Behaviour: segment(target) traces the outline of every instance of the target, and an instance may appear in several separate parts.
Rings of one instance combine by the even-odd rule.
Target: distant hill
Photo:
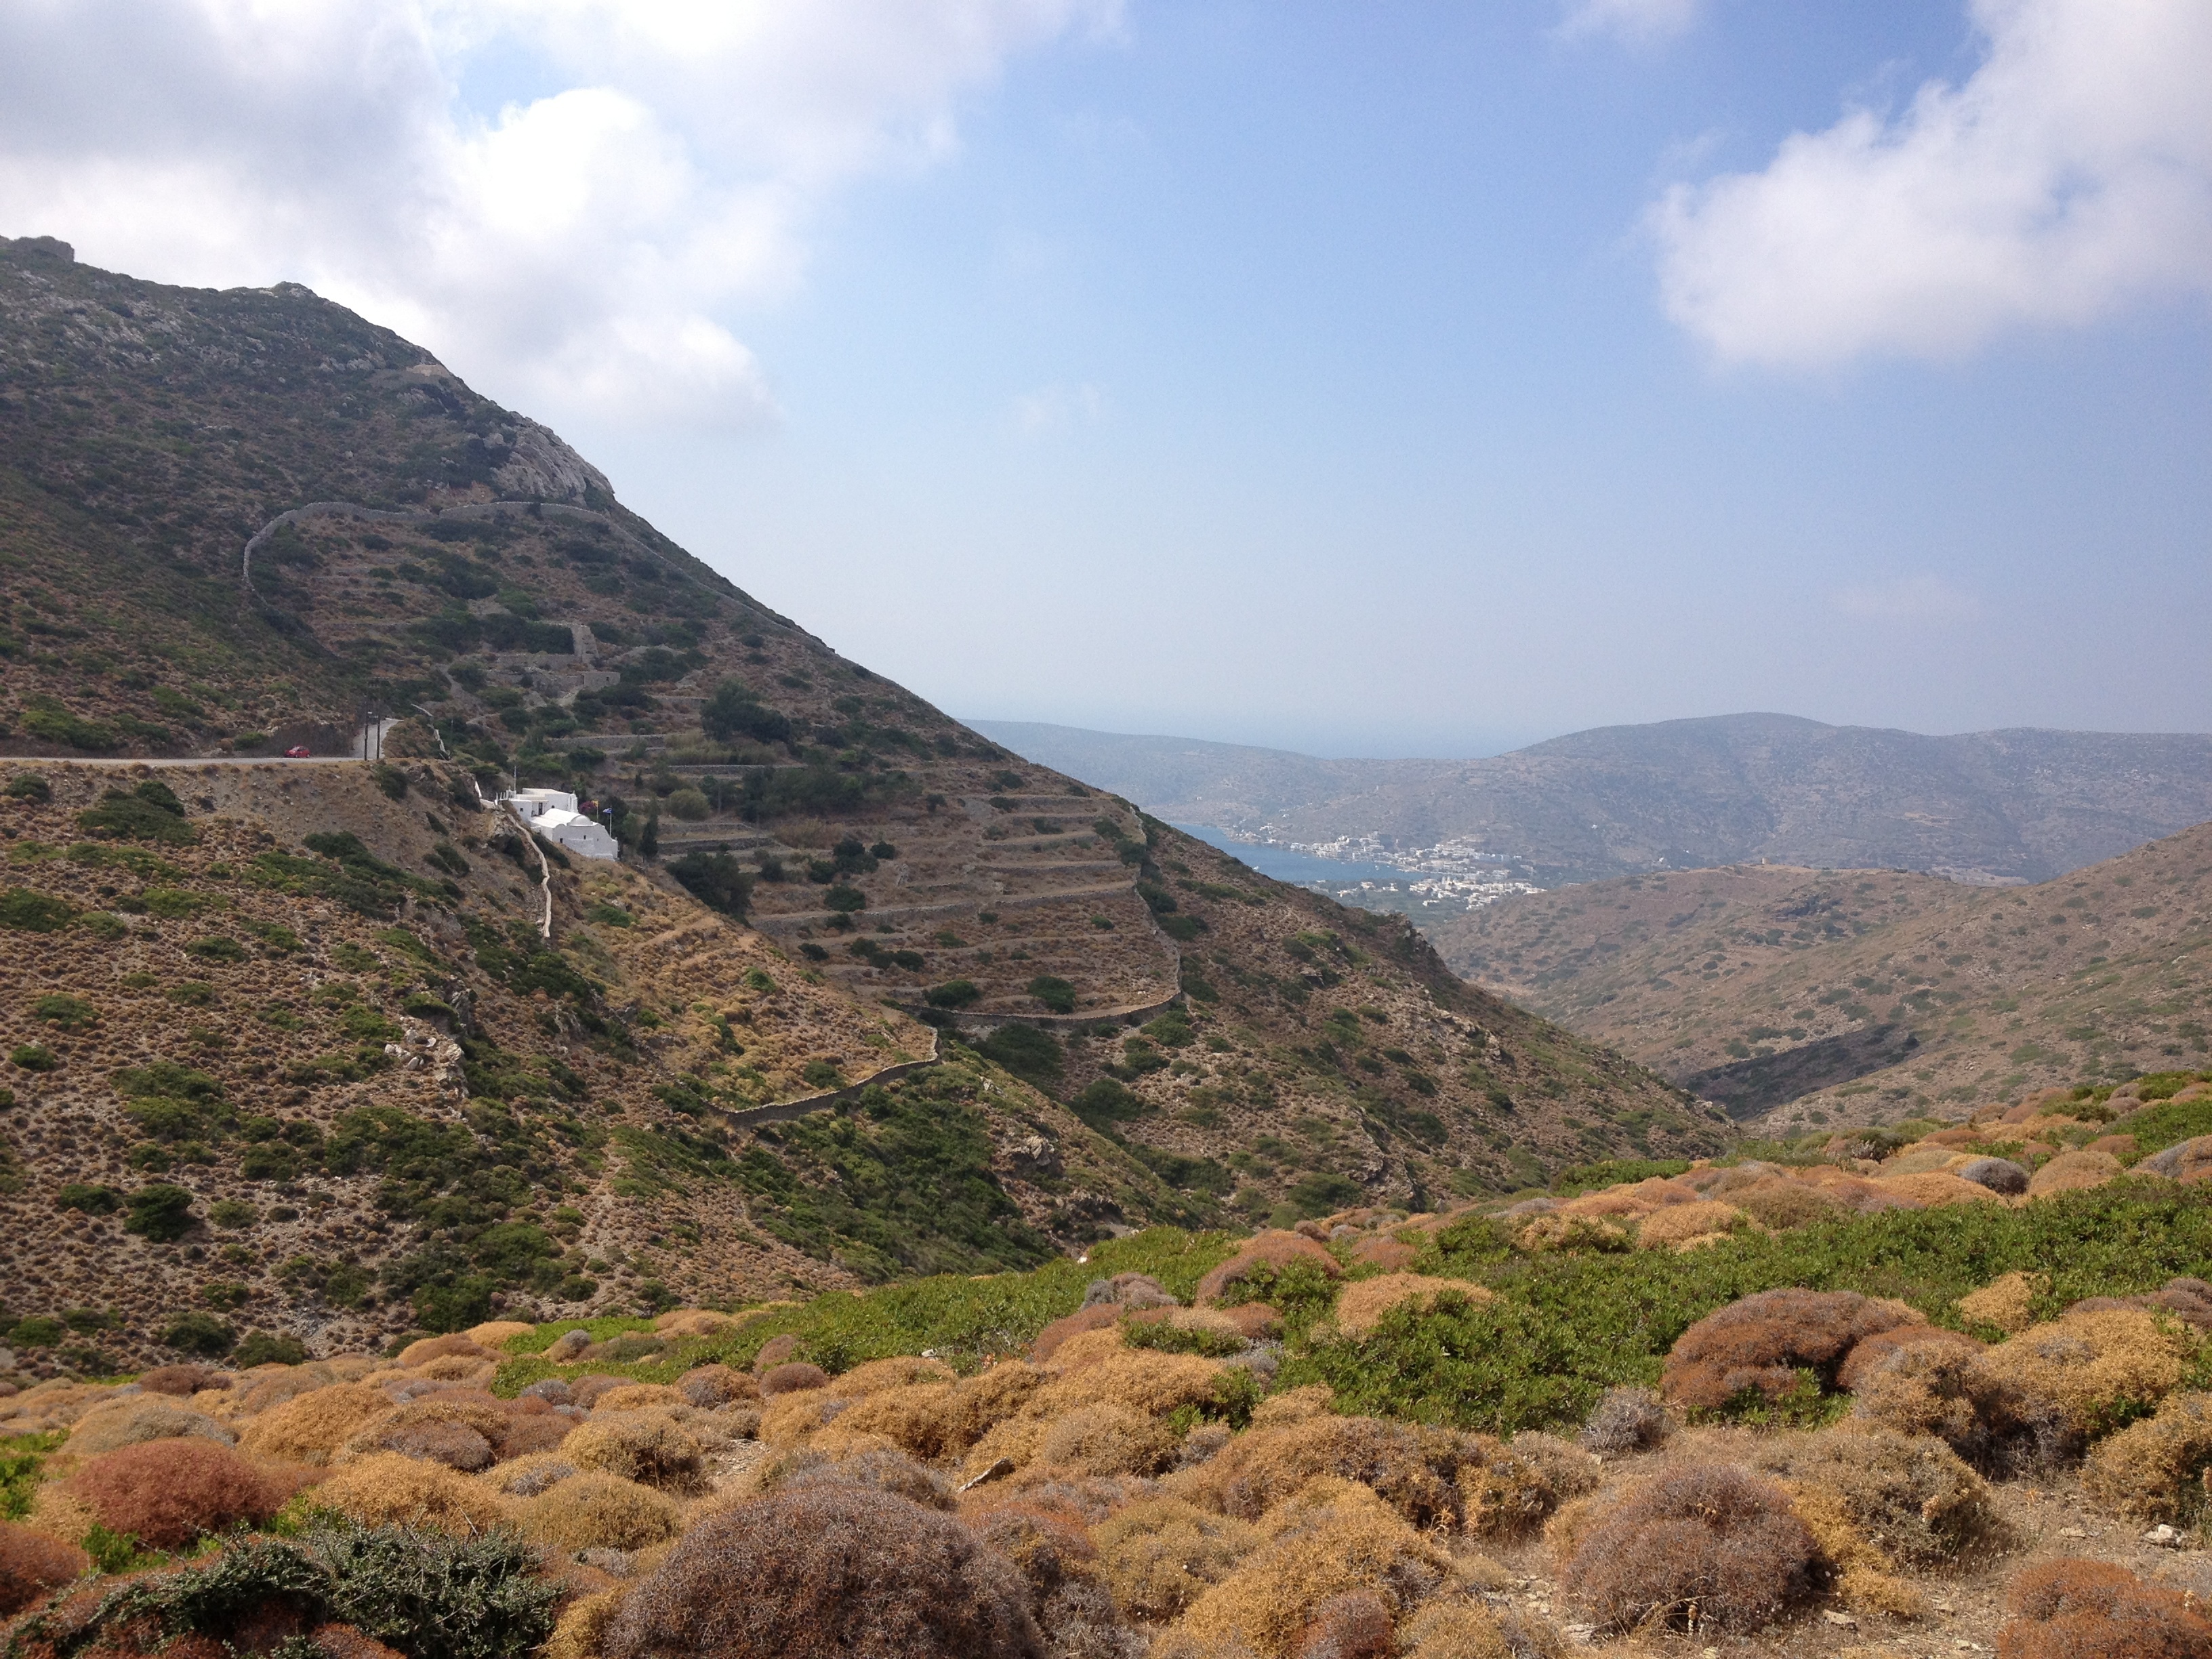
[[[2212,1041],[2212,826],[2200,826],[2039,886],[1980,890],[1907,872],[1741,866],[1625,878],[1509,900],[1429,927],[1450,966],[1594,1039],[1613,1045],[1746,1120],[1770,1114],[1778,1127],[1849,1122],[1987,1103],[2042,1087],[2116,1081],[2142,1073],[2204,1066]]]
[[[1019,753],[1125,796],[1159,816],[1278,842],[1314,845],[1373,837],[1375,852],[1401,855],[1449,842],[1502,856],[1546,886],[1650,871],[1764,862],[1813,867],[1910,869],[1987,882],[2045,880],[2212,818],[2212,735],[2090,733],[2025,729],[1944,737],[1820,723],[1782,714],[1751,714],[1590,730],[1472,762],[1324,760],[1276,750],[987,720],[975,726]]]
[[[1409,927],[1269,881],[1127,804],[1008,752],[775,613],[619,505],[610,482],[548,430],[480,397],[418,348],[295,285],[210,293],[89,269],[58,242],[0,241],[0,1237],[40,1241],[0,1291],[0,1316],[118,1310],[103,1352],[146,1356],[155,1307],[212,1306],[321,1344],[516,1305],[619,1310],[666,1295],[733,1297],[1034,1261],[1135,1224],[1262,1220],[1509,1188],[1598,1157],[1691,1155],[1723,1144],[1725,1123],[1653,1075],[1456,979]],[[540,939],[537,854],[477,800],[508,780],[573,790],[605,809],[627,850],[622,866],[556,864],[551,945]],[[408,716],[387,734],[388,768],[267,764],[293,744],[337,755],[367,712]],[[173,1241],[122,1231],[131,1193],[161,1186],[185,1219]],[[843,1086],[854,1091],[793,1121],[763,1117]]]

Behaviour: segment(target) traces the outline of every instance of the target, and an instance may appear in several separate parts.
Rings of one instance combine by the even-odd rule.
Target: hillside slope
[[[1342,845],[1343,855],[1467,873],[1484,860],[1547,886],[1656,870],[1751,863],[1935,871],[1971,879],[2043,880],[2212,818],[2212,736],[2016,730],[1940,737],[1751,714],[1584,731],[1480,761],[1325,760],[1274,750],[990,721],[981,728],[1023,753],[1125,795],[1164,817],[1290,845]]]
[[[323,975],[360,972],[364,1028],[464,989],[511,1063],[464,1076],[453,1156],[531,1170],[508,1210],[581,1214],[550,1255],[476,1243],[509,1221],[410,1197],[391,1241],[364,1239],[375,1169],[295,1163],[338,1221],[319,1244],[356,1250],[386,1323],[460,1316],[424,1286],[603,1306],[668,1292],[724,1298],[921,1269],[1012,1263],[1148,1221],[1322,1214],[1357,1195],[1396,1202],[1510,1186],[1590,1156],[1710,1151],[1723,1127],[1662,1082],[1455,981],[1417,939],[1266,880],[1109,797],[1012,756],[772,612],[618,506],[605,480],[548,432],[477,397],[416,349],[299,289],[206,295],[88,270],[52,244],[0,248],[0,427],[15,507],[0,525],[9,672],[0,711],[18,905],[28,944],[8,969],[8,1043],[51,1048],[59,1068],[11,1070],[17,1218],[51,1215],[65,1185],[128,1188],[164,1155],[196,1204],[181,1253],[142,1260],[110,1220],[77,1210],[80,1247],[41,1246],[22,1294],[80,1310],[244,1295],[252,1315],[311,1333],[343,1322],[305,1267],[277,1281],[300,1221],[234,1240],[210,1229],[215,1202],[297,1210],[232,1166],[234,1119],[330,1146],[412,1074],[330,1055]],[[557,870],[554,951],[510,959],[535,901],[473,805],[507,780],[570,788],[604,808],[627,848],[623,865]],[[307,839],[337,826],[389,878],[357,916],[336,899],[299,922],[300,892],[240,874],[265,856],[320,871]],[[113,782],[173,785],[196,842],[108,843],[79,820]],[[742,1115],[918,1053],[928,1024],[944,1031],[945,1063],[819,1116],[762,1127]],[[195,1152],[135,1152],[129,1092],[158,1061],[208,1079],[170,1139]],[[229,765],[294,743],[343,754],[368,714],[408,716],[385,733],[386,796],[364,766]],[[304,955],[231,936],[240,986],[197,965],[189,921],[235,907],[239,927],[292,929]],[[571,1119],[518,1164],[500,1111]],[[135,781],[82,763],[100,755],[203,757]],[[435,1273],[386,1269],[436,1244]],[[640,1267],[589,1254],[597,1228]],[[398,925],[428,954],[378,940]]]
[[[2203,1063],[2212,992],[2212,828],[2199,827],[2035,888],[1975,889],[1903,872],[1744,867],[1623,878],[1511,900],[1436,926],[1438,949],[1454,967],[1749,1117],[1784,1107],[1778,1125],[1863,1121],[1906,1112]]]

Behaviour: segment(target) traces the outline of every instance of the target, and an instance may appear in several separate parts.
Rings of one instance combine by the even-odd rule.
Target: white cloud
[[[1675,38],[1687,32],[1696,23],[1703,9],[1703,0],[1567,0],[1558,33],[1569,40],[1605,34],[1632,45],[1651,44]]]
[[[1963,85],[1929,82],[1893,119],[1859,110],[1825,131],[1790,137],[1765,170],[1672,189],[1651,210],[1665,311],[1724,361],[1814,368],[1873,352],[1939,358],[1968,352],[2008,328],[2085,325],[2147,298],[2212,290],[2212,5],[2204,0],[1972,0],[1972,16],[1988,42],[1985,62]]]
[[[1098,387],[1088,382],[1073,385],[1054,384],[1017,397],[1012,406],[1016,427],[1024,437],[1036,438],[1055,434],[1103,418],[1106,400]]]
[[[1980,604],[1973,595],[1931,574],[1902,577],[1884,582],[1846,587],[1832,595],[1834,606],[1846,616],[1867,621],[1927,623],[1970,620],[1980,613]]]
[[[727,324],[732,310],[787,295],[803,276],[814,216],[832,191],[864,174],[927,167],[954,151],[958,102],[1024,50],[1119,27],[1118,0],[13,0],[0,8],[0,229],[66,237],[87,260],[165,280],[227,285],[298,279],[410,335],[501,397],[539,409],[648,422],[755,419],[770,407],[761,368]],[[502,74],[529,89],[497,109],[471,107],[463,92],[477,72]]]

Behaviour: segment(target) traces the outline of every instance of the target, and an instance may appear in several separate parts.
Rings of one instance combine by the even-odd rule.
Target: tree
[[[702,730],[715,739],[726,742],[742,736],[763,742],[787,742],[793,734],[789,718],[760,702],[758,695],[739,680],[730,678],[720,681],[701,709]]]

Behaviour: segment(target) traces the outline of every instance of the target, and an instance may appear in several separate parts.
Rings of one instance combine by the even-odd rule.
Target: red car
[[[305,745],[296,745],[286,750],[284,758],[310,758],[310,750]]]

